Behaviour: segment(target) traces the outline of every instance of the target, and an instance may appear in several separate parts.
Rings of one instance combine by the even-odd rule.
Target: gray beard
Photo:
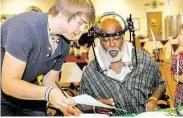
[[[107,53],[105,50],[104,53],[105,51],[104,55],[105,54],[107,59],[110,63],[120,61],[122,59],[123,55],[122,51],[117,48],[111,48],[107,50]],[[112,50],[114,50],[118,51],[118,53],[115,57],[111,56],[112,55],[108,52],[111,51]]]

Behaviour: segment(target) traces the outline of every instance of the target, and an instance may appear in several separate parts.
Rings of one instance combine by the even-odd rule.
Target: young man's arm
[[[13,97],[26,100],[44,100],[45,98],[45,92],[47,88],[48,87],[43,87],[32,84],[27,82],[23,80],[20,79],[22,78],[26,65],[26,63],[14,57],[10,54],[7,52],[5,52],[5,53],[2,70],[2,89],[4,93]],[[54,107],[58,108],[67,107],[74,104],[72,100],[66,98],[61,92],[58,88],[55,88],[50,91],[49,100],[53,105]]]
[[[59,77],[60,71],[51,70],[45,75],[44,76],[42,82],[43,86],[47,86],[47,87],[51,86],[55,88],[58,86],[55,84],[55,81],[59,81]]]
[[[2,69],[2,89],[6,94],[16,98],[28,100],[44,100],[44,96],[46,88],[46,87],[37,86],[29,83],[20,79],[22,78],[26,66],[26,62],[20,60],[16,58],[6,51],[5,54]]]

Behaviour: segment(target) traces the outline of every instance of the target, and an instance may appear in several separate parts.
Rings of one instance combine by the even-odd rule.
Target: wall
[[[1,13],[4,14],[18,14],[24,12],[26,8],[28,8],[30,6],[36,6],[40,8],[43,12],[47,12],[48,10],[53,4],[55,0],[1,0]]]
[[[136,31],[136,35],[145,35],[146,37],[147,33],[146,18],[144,8],[144,4],[153,0],[92,0],[95,6],[97,16],[99,16],[108,11],[114,11],[118,13],[124,17],[126,19],[131,13],[133,18],[139,18],[140,20],[140,30],[138,30]],[[24,10],[30,6],[36,6],[40,8],[43,12],[47,12],[48,10],[54,2],[56,0],[1,0],[1,10],[2,14],[15,14],[22,13]],[[155,9],[150,7],[146,7],[146,11],[150,12],[151,11],[159,11],[163,12],[163,27],[162,25],[163,33],[163,38],[165,38],[165,25],[164,21],[165,17],[167,17],[169,13],[168,12],[168,0],[159,0],[157,1],[162,2],[165,4]],[[180,13],[183,13],[183,0],[169,0],[170,2],[170,15],[176,15]],[[129,35],[126,35],[127,39],[129,39]]]
[[[129,18],[129,14],[132,14],[132,17],[135,18],[139,18],[140,20],[140,30],[135,31],[136,35],[142,35],[146,36],[147,34],[146,16],[145,15],[144,4],[147,3],[148,3],[153,0],[92,0],[95,6],[97,16],[101,16],[104,12],[113,11],[117,12],[118,13],[126,19],[128,16]],[[36,6],[40,8],[43,12],[47,12],[48,10],[52,5],[55,1],[56,0],[2,0],[1,3],[2,6],[1,9],[2,14],[15,14],[22,13],[27,8],[30,6]],[[163,39],[165,39],[165,19],[169,14],[172,15],[176,15],[180,13],[183,13],[183,0],[158,0],[159,2],[163,2],[165,4],[162,6],[158,7],[155,9],[150,7],[146,7],[146,11],[148,12],[157,11],[161,11],[163,14],[163,24],[162,28],[163,32]],[[152,53],[153,44],[152,46],[147,47],[149,52]],[[170,13],[168,10],[168,1],[170,2]],[[126,34],[126,39],[129,40],[129,33]]]
[[[141,19],[140,20],[140,30],[136,31],[136,35],[142,34],[143,35],[147,35],[146,17],[145,15],[144,4],[153,0],[95,0],[96,8],[96,13],[97,15],[101,15],[105,12],[110,11],[114,11],[118,13],[124,17],[125,19],[130,16],[128,15],[131,14],[132,14],[132,17]],[[165,25],[164,21],[165,17],[167,17],[169,13],[168,12],[168,6],[167,0],[157,0],[164,3],[164,5],[159,7],[155,9],[150,7],[146,7],[146,11],[148,12],[157,11],[161,11],[163,14],[163,27],[162,25],[163,33],[163,37],[165,37]],[[183,13],[183,0],[169,0],[170,1],[170,15],[176,15],[180,13]]]

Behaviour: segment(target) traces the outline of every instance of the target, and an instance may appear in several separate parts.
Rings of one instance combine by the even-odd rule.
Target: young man
[[[124,110],[113,110],[95,107],[95,108],[90,107],[92,106],[80,105],[79,107],[83,112],[94,109],[94,112],[107,114],[120,115],[124,114],[129,113],[143,112],[147,110],[153,110],[158,108],[157,102],[160,97],[165,91],[165,84],[163,80],[162,82],[161,76],[158,65],[156,63],[147,53],[141,50],[137,50],[137,59],[138,63],[136,66],[136,60],[134,48],[129,42],[124,41],[123,35],[119,35],[122,30],[122,25],[115,19],[111,18],[107,18],[100,22],[99,29],[100,33],[105,35],[100,36],[100,45],[95,48],[96,57],[97,61],[95,60],[91,61],[83,73],[80,85],[79,94],[88,94],[92,96],[105,104],[111,105]]]
[[[1,30],[1,54],[2,78],[1,111],[1,115],[4,116],[28,115],[32,116],[37,115],[46,115],[45,112],[46,104],[45,100],[51,103],[53,107],[60,109],[60,108],[72,106],[75,103],[72,99],[64,97],[60,90],[56,87],[55,83],[59,78],[59,73],[63,63],[69,51],[70,46],[67,40],[72,40],[72,37],[81,33],[86,29],[84,29],[87,24],[93,24],[95,17],[95,11],[93,6],[90,0],[57,0],[54,5],[50,8],[49,13],[35,13],[37,12],[19,14],[9,19],[2,25]],[[38,76],[44,74],[42,86],[35,85],[34,83],[37,79]]]

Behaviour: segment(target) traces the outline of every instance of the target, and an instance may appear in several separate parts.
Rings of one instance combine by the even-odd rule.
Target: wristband
[[[45,96],[44,97],[47,102],[49,102],[49,98],[50,92],[53,88],[52,87],[48,87],[45,92]]]
[[[158,101],[156,97],[150,97],[148,100],[148,101],[152,99],[153,100],[155,100],[157,102]]]

